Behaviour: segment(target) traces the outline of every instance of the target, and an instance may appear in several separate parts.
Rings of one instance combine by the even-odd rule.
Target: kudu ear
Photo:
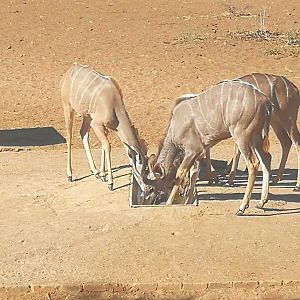
[[[135,159],[136,156],[139,156],[139,154],[137,150],[133,147],[124,142],[124,145],[126,145],[128,149],[128,155],[131,159]]]
[[[131,147],[131,148],[134,152],[135,153],[135,157],[137,158],[139,164],[142,164],[143,162],[142,156],[140,152],[141,151],[138,151],[135,147]]]
[[[153,172],[155,176],[156,177],[163,178],[165,175],[165,171],[163,167],[160,163],[156,163],[153,168]]]
[[[127,146],[128,150],[128,155],[131,159],[133,163],[133,166],[136,167],[136,166],[137,161],[139,165],[143,164],[143,159],[141,153],[133,146],[131,146],[126,143],[123,143]]]

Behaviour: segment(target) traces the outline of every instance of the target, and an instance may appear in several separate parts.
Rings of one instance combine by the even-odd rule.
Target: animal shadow
[[[65,138],[53,127],[37,127],[35,128],[24,128],[12,129],[0,130],[0,146],[16,147],[37,146],[46,146],[51,145],[62,144],[66,142]]]

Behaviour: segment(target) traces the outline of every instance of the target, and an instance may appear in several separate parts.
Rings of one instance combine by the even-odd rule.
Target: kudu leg
[[[246,208],[247,209],[248,208],[256,177],[257,171],[259,167],[259,161],[257,160],[255,155],[250,147],[248,137],[243,135],[243,133],[239,133],[241,134],[234,136],[234,140],[235,140],[240,151],[246,163],[248,171],[248,179],[245,193],[243,199],[237,212],[236,213],[237,216],[243,215]]]
[[[93,120],[91,123],[91,125],[97,137],[101,142],[104,149],[107,167],[108,171],[107,176],[108,188],[111,192],[113,189],[113,179],[111,165],[111,147],[106,134],[104,126],[98,123]]]
[[[275,184],[281,180],[282,180],[286,163],[290,150],[292,143],[292,142],[286,131],[282,126],[280,123],[274,122],[273,121],[272,126],[272,127],[280,143],[281,147],[281,158],[279,167],[276,175],[272,181],[272,184]]]
[[[194,201],[196,194],[196,184],[198,177],[199,174],[200,162],[198,161],[194,163],[190,170],[190,176],[188,190],[187,192],[185,204],[192,204]]]
[[[178,194],[180,188],[194,162],[196,156],[193,152],[193,154],[186,154],[186,155],[179,167],[176,173],[176,179],[174,187],[173,187],[171,192],[166,203],[166,205],[171,205],[175,199],[177,194]]]
[[[259,163],[254,161],[251,159],[247,159],[246,162],[247,167],[248,171],[248,179],[245,193],[243,199],[239,208],[235,215],[238,215],[239,216],[244,214],[246,208],[247,209],[249,206],[249,204],[255,181],[257,172],[259,165]]]
[[[88,161],[91,172],[93,173],[96,178],[99,178],[99,172],[96,167],[93,159],[89,144],[89,133],[91,125],[91,118],[88,116],[83,118],[82,127],[81,125],[80,133],[82,140],[84,148]]]
[[[297,153],[298,163],[297,179],[296,185],[294,189],[294,191],[298,191],[299,193],[300,189],[300,145],[298,144],[296,145],[295,145]]]
[[[64,106],[64,114],[67,132],[67,139],[66,137],[67,143],[67,177],[68,181],[72,182],[73,178],[72,177],[71,156],[71,151],[72,135],[72,131],[74,115],[74,110],[69,106]]]
[[[294,191],[300,191],[300,134],[296,124],[295,123],[293,127],[292,125],[291,136],[291,138],[296,150],[297,154],[298,165],[297,180],[296,187],[295,185]]]
[[[260,146],[256,147],[255,152],[261,164],[263,173],[263,182],[262,187],[261,198],[260,202],[256,205],[256,208],[260,208],[261,209],[266,204],[268,200],[269,184],[270,169],[271,161],[271,157],[270,153],[264,151],[262,147],[259,145]]]
[[[104,183],[106,180],[106,176],[105,165],[105,161],[106,157],[105,156],[105,150],[103,144],[101,147],[101,154],[100,171],[100,178]]]
[[[231,169],[228,176],[228,180],[226,185],[231,186],[235,185],[234,184],[234,180],[236,176],[236,172],[237,170],[240,157],[241,152],[239,150],[236,144],[234,142],[234,156],[233,156]]]
[[[206,178],[208,181],[208,185],[212,185],[215,181],[216,185],[218,182],[218,176],[211,163],[210,151],[209,148],[206,152],[205,158],[203,159],[205,163],[206,167]]]

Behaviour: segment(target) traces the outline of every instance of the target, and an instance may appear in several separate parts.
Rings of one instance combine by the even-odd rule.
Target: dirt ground
[[[118,188],[112,193],[100,182],[89,175],[83,150],[76,150],[74,157],[75,176],[81,180],[70,184],[65,179],[66,145],[32,146],[30,151],[0,151],[0,240],[0,282],[1,286],[99,281],[129,284],[140,283],[209,282],[268,280],[300,280],[300,195],[291,191],[296,178],[296,154],[293,148],[290,154],[284,181],[271,189],[270,201],[265,211],[255,210],[253,201],[245,217],[233,216],[245,189],[245,176],[242,172],[236,188],[209,187],[203,182],[199,183],[200,205],[195,207],[128,208],[129,169],[125,167],[115,173]],[[74,61],[89,65],[102,73],[114,77],[122,88],[126,107],[133,122],[151,149],[155,150],[166,126],[170,110],[176,98],[183,94],[202,91],[218,81],[239,76],[255,71],[284,75],[300,88],[299,57],[300,33],[300,4],[298,0],[284,1],[216,1],[117,0],[111,1],[42,1],[0,1],[1,44],[0,49],[0,129],[51,127],[65,137],[65,127],[58,87],[61,76]],[[268,294],[262,291],[247,295],[245,291],[230,296],[224,291],[210,293],[211,299],[222,298],[300,297],[299,290],[290,293],[284,289]],[[127,159],[118,139],[112,134],[114,165],[125,165]],[[213,158],[225,160],[230,159],[231,141],[226,141],[214,148]],[[273,168],[277,167],[280,151],[278,141],[271,135]],[[74,148],[82,148],[79,134],[80,118],[76,118]],[[260,185],[258,181],[252,198],[259,199]],[[92,134],[92,145],[98,158],[98,143]],[[4,137],[0,130],[0,145]]]
[[[61,284],[86,283],[96,281],[127,284],[147,283],[172,284],[180,282],[195,283],[262,280],[263,281],[292,281],[300,278],[300,254],[299,195],[291,192],[294,174],[290,167],[295,163],[295,159],[290,159],[285,179],[280,186],[271,188],[270,202],[266,206],[266,211],[256,210],[254,205],[260,197],[261,181],[260,173],[254,192],[250,208],[244,217],[234,216],[245,188],[246,174],[239,174],[236,188],[208,187],[205,182],[199,182],[198,190],[200,202],[199,206],[173,207],[131,208],[128,205],[130,168],[115,168],[115,191],[109,192],[106,186],[89,174],[87,163],[82,150],[75,150],[74,155],[74,167],[76,182],[67,183],[65,176],[65,167],[66,154],[58,150],[46,151],[1,152],[1,211],[0,226],[1,248],[0,273],[1,284],[5,286],[15,285],[22,286],[30,284]],[[126,166],[127,162],[123,149],[114,150],[114,167]],[[237,299],[245,295],[239,294]]]

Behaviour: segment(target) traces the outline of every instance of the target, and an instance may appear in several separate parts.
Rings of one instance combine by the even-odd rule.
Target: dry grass
[[[297,46],[280,45],[268,49],[265,51],[265,55],[269,56],[273,56],[275,59],[279,59],[287,57],[298,57],[299,53],[299,47]]]
[[[247,31],[233,32],[229,32],[228,35],[232,38],[233,38],[244,41],[254,40],[259,41],[273,41],[279,39],[282,35],[278,32],[274,32],[267,30],[261,30],[259,29],[255,31]]]
[[[295,31],[284,33],[258,29],[259,30],[253,31],[249,31],[233,32],[227,33],[230,37],[242,40],[248,40],[267,41],[275,41],[288,45],[296,46],[300,45],[300,33],[299,31]]]
[[[258,12],[250,12],[251,8],[249,5],[239,8],[230,4],[225,4],[225,11],[222,16],[239,17],[252,17],[256,18],[256,30],[247,30],[234,32],[229,30],[228,33],[222,35],[214,34],[210,32],[203,33],[195,32],[187,32],[180,35],[165,43],[173,45],[194,44],[194,45],[201,44],[203,41],[208,39],[213,40],[225,40],[224,44],[232,43],[233,45],[243,41],[260,42],[264,43],[262,48],[260,45],[260,47],[263,53],[268,56],[272,56],[276,59],[292,56],[296,58],[299,54],[300,38],[300,31],[296,30],[285,32],[274,31],[267,28],[268,8],[263,8]]]
[[[300,31],[298,30],[296,31],[292,31],[288,33],[287,32],[286,38],[286,42],[288,45],[299,46],[300,44]]]
[[[223,16],[243,17],[251,17],[256,15],[254,14],[253,14],[248,11],[249,7],[242,8],[238,8],[235,6],[231,4],[225,4],[225,13],[224,11]]]
[[[208,37],[203,34],[194,32],[187,32],[180,36],[174,38],[172,42],[169,43],[173,45],[188,43],[197,43],[201,42],[207,38]]]

